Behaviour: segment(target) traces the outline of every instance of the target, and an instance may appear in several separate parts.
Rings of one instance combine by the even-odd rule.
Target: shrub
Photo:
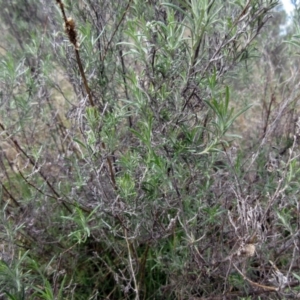
[[[24,1],[1,1],[3,26],[9,26],[4,39],[1,78],[3,116],[1,120],[1,179],[3,252],[7,257],[2,261],[0,273],[1,291],[11,299],[162,299],[211,299],[242,297],[267,299],[271,296],[296,294],[299,276],[297,252],[297,193],[298,189],[297,130],[291,135],[291,125],[279,121],[291,111],[297,112],[295,90],[289,95],[284,94],[284,74],[274,83],[281,87],[270,91],[270,103],[263,102],[264,123],[260,122],[257,130],[245,141],[238,135],[249,134],[233,127],[234,121],[251,107],[250,92],[238,79],[260,71],[254,64],[260,50],[255,41],[264,49],[264,32],[277,1],[232,1],[220,4],[216,1],[77,1]],[[271,147],[274,140],[284,151],[271,152]],[[285,100],[276,105],[280,89]],[[240,84],[244,101],[237,101]],[[261,82],[248,80],[259,90]],[[257,113],[254,107],[248,114]]]

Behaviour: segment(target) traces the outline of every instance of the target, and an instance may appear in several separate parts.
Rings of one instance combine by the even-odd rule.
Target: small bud
[[[256,249],[254,244],[246,244],[242,246],[239,250],[237,254],[239,255],[237,256],[248,257],[253,257],[255,253],[255,251]]]

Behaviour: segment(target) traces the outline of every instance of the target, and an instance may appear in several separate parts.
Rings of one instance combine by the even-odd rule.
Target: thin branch
[[[126,15],[126,14],[128,11],[132,2],[133,2],[133,0],[129,0],[129,1],[126,7],[120,20],[111,36],[111,37],[104,50],[104,55],[103,53],[102,61],[104,61],[108,50],[110,45],[111,44],[113,39],[115,35],[118,30],[119,27],[123,21]]]

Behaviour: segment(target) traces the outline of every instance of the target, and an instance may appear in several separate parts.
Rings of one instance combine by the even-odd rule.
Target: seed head
[[[77,33],[75,29],[75,21],[71,18],[67,18],[65,22],[65,30],[69,38],[70,42],[74,45],[75,49],[79,50],[79,46],[77,40]]]

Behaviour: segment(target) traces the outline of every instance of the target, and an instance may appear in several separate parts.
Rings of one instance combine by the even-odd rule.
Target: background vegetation
[[[198,1],[126,0],[109,1],[105,0],[59,1],[31,0],[1,1],[0,83],[1,87],[0,144],[1,237],[0,286],[1,299],[296,299],[299,295],[300,266],[299,255],[299,138],[300,130],[299,105],[299,15],[296,7],[293,25],[282,27],[286,17],[275,0]]]

